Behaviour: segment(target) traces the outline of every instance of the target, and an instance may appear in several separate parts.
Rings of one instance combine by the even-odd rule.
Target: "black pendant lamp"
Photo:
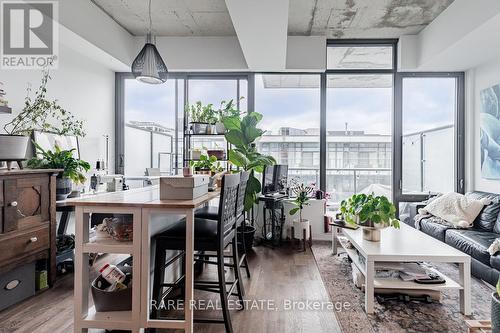
[[[131,70],[136,79],[142,82],[150,84],[159,84],[163,83],[167,80],[168,70],[155,45],[152,36],[151,2],[151,0],[149,0],[149,31],[146,37],[146,43],[133,62]]]

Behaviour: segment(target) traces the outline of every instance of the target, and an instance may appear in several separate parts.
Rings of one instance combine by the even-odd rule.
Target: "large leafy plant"
[[[295,207],[289,211],[290,215],[294,215],[299,211],[299,222],[303,222],[302,215],[302,211],[305,206],[309,205],[309,195],[313,192],[314,188],[313,186],[307,186],[302,183],[294,182],[291,187],[291,191],[296,196],[292,203]]]
[[[237,115],[226,117],[222,120],[227,131],[225,135],[226,140],[234,147],[229,150],[228,157],[230,162],[237,167],[250,172],[249,179],[247,184],[245,200],[245,210],[249,211],[257,201],[257,195],[261,190],[261,182],[255,177],[255,173],[262,173],[265,166],[275,165],[275,159],[271,156],[264,155],[259,153],[256,148],[255,141],[263,135],[265,132],[257,127],[258,123],[262,120],[262,115],[256,112],[249,112],[243,117]]]
[[[90,164],[73,156],[73,152],[76,149],[66,150],[62,150],[59,146],[55,145],[54,151],[45,150],[34,142],[38,155],[41,157],[35,157],[28,161],[28,167],[35,169],[65,169],[61,177],[69,178],[76,184],[83,184],[86,179],[84,172],[87,172],[90,168]]]
[[[340,210],[346,222],[353,224],[360,224],[362,225],[371,222],[375,224],[387,225],[396,228],[400,228],[400,221],[395,218],[396,207],[384,196],[376,196],[372,194],[367,195],[365,194],[355,194],[346,200],[342,200]]]
[[[61,135],[72,135],[80,137],[86,136],[83,127],[83,121],[75,119],[74,115],[60,106],[57,100],[51,100],[47,99],[47,86],[48,82],[51,78],[47,67],[42,72],[42,77],[40,85],[35,92],[33,97],[31,97],[31,86],[28,85],[24,106],[21,112],[14,118],[4,126],[5,133],[12,135],[30,135],[34,130]]]

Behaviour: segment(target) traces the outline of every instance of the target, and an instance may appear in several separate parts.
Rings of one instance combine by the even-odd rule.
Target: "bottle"
[[[109,283],[112,285],[116,283],[121,283],[125,280],[126,276],[121,270],[114,265],[106,264],[99,271],[104,279]]]

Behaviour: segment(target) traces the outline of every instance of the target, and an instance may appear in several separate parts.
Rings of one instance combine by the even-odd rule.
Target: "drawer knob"
[[[38,238],[36,237],[31,237],[29,241],[30,243],[34,243],[38,241]]]
[[[14,202],[11,202],[10,206],[15,207],[19,206],[18,205],[18,202],[16,201],[12,201]]]

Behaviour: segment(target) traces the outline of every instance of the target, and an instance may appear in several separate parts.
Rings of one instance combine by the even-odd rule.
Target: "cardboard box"
[[[160,200],[192,200],[208,193],[209,175],[195,175],[191,177],[176,176],[160,177]]]

